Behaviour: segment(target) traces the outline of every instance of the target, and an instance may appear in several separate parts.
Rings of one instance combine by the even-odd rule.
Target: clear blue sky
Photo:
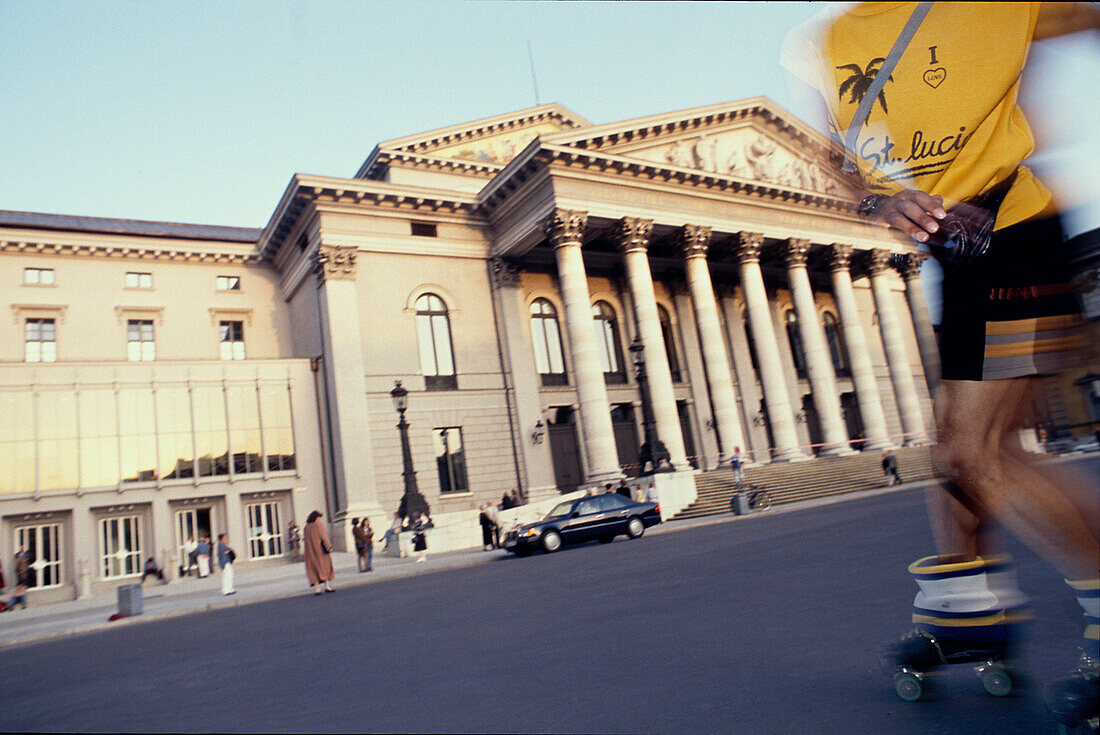
[[[809,3],[307,2],[0,2],[0,209],[260,227],[265,224],[293,172],[350,177],[378,141],[532,106],[535,102],[526,43],[532,41],[540,102],[558,102],[596,124],[764,94],[788,109],[795,106],[778,63],[779,47],[788,30],[820,9]],[[1072,94],[1048,91],[1057,103],[1093,105],[1086,122],[1055,131],[1059,141],[1081,139],[1080,126],[1094,132],[1100,113],[1094,90],[1082,84]],[[1067,157],[1095,179],[1096,145],[1087,154]],[[1072,54],[1077,75],[1100,79],[1100,60],[1082,68]],[[1049,66],[1056,73],[1072,66],[1062,51]]]

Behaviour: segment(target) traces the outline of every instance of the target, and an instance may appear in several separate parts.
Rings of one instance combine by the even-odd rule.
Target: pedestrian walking
[[[650,481],[646,489],[645,496],[646,503],[647,502],[659,503],[659,496],[654,482]]]
[[[489,552],[493,547],[493,524],[487,513],[487,504],[480,505],[479,522],[481,528],[483,549]]]
[[[205,536],[201,537],[196,547],[196,555],[199,578],[204,578],[210,575],[211,571],[211,546],[209,538]]]
[[[365,572],[372,572],[373,542],[374,535],[369,518],[364,518],[361,523],[361,527],[365,542],[366,567]]]
[[[33,561],[32,554],[21,544],[14,557],[15,561],[15,571],[18,584],[29,586],[30,580],[30,565]]]
[[[367,571],[368,563],[366,557],[368,547],[368,543],[365,534],[365,524],[360,525],[360,519],[353,519],[352,524],[352,531],[357,557],[357,568],[360,573]]]
[[[897,458],[892,450],[885,450],[882,462],[882,467],[887,480],[887,486],[893,486],[902,483],[898,471],[898,467]]]
[[[13,596],[7,604],[0,603],[0,611],[14,610],[16,605],[20,605],[25,610],[27,606],[26,595],[27,586],[21,583],[16,585],[13,591]]]
[[[620,478],[619,484],[616,490],[620,495],[627,498],[631,498],[631,490],[625,479],[626,478]]]
[[[304,554],[307,577],[310,585],[318,595],[327,592],[333,592],[330,582],[335,577],[331,555],[332,547],[327,530],[321,520],[324,516],[318,511],[314,510],[309,514],[304,531]]]
[[[184,576],[190,576],[191,570],[197,566],[197,543],[192,536],[188,536],[187,540],[184,546],[184,554],[187,564],[186,568],[181,571]]]
[[[301,537],[299,528],[294,519],[289,522],[286,534],[287,538],[287,546],[292,562],[297,562],[301,560]]]
[[[430,522],[425,522],[422,517],[418,515],[414,522],[412,527],[413,533],[413,549],[417,554],[416,562],[419,563],[426,560],[427,541],[425,531]]]
[[[217,556],[222,575],[221,590],[223,595],[230,595],[235,594],[234,563],[236,556],[235,552],[228,543],[228,537],[226,533],[222,533],[218,535]]]
[[[0,560],[0,593],[4,592],[6,588],[6,580],[4,574],[2,560]]]
[[[819,91],[832,129],[840,132],[850,153],[845,169],[859,171],[858,213],[872,224],[894,230],[929,250],[941,267],[940,371],[934,395],[939,457],[948,478],[941,493],[927,493],[937,552],[908,566],[918,588],[912,610],[914,629],[885,655],[899,673],[932,661],[984,661],[991,655],[1004,656],[1026,601],[990,529],[1003,525],[1055,567],[1067,581],[1086,615],[1085,634],[1077,670],[1050,688],[1047,702],[1062,725],[1074,727],[1100,715],[1100,614],[1097,607],[1100,526],[1094,509],[1079,506],[1080,481],[1030,457],[1019,444],[1019,433],[1041,376],[1057,372],[1080,346],[1083,320],[1072,264],[1054,195],[1022,161],[1034,152],[1035,140],[1017,98],[1034,41],[1100,28],[1100,12],[1086,3],[907,3],[843,6],[810,35],[804,26],[784,44],[786,66]],[[966,85],[941,84],[948,75],[965,76]],[[913,155],[890,151],[896,140],[899,149],[913,142]]]
[[[734,482],[739,485],[744,484],[743,456],[739,446],[735,446],[730,460],[730,464],[734,477]]]
[[[486,505],[485,512],[492,524],[492,548],[500,548],[500,529],[501,523],[499,511],[492,501],[488,501]]]

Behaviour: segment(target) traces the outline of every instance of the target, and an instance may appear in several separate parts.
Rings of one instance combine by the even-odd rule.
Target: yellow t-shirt
[[[1034,33],[1041,3],[935,2],[876,100],[853,148],[868,188],[891,191],[909,188],[943,196],[948,205],[981,193],[1019,169],[1018,177],[998,212],[997,230],[1052,210],[1052,195],[1021,162],[1034,150],[1034,138],[1017,101],[1020,78]],[[917,4],[913,2],[868,2],[848,10],[826,31],[821,49],[826,67],[822,80],[833,123],[843,140],[864,92],[893,45]]]

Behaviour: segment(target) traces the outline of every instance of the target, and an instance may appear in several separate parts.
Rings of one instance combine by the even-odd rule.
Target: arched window
[[[657,307],[663,341],[664,343],[668,364],[673,382],[681,382],[682,378],[679,364],[677,356],[677,350],[670,316],[667,310],[663,306],[659,305]]]
[[[545,299],[539,298],[532,303],[529,310],[532,338],[535,356],[536,368],[541,377],[542,385],[568,385],[561,339],[560,328],[556,310],[552,303]]]
[[[792,310],[788,310],[785,317],[786,321],[786,326],[792,357],[798,378],[804,378],[806,375],[806,359],[796,313]]]
[[[825,335],[835,373],[839,376],[850,376],[850,370],[846,347],[836,316],[827,310],[823,315],[823,323]]]
[[[425,378],[427,390],[448,390],[457,388],[447,307],[440,297],[430,292],[419,297],[416,302],[416,322],[421,371]]]
[[[626,376],[624,371],[616,316],[612,307],[607,302],[601,301],[595,304],[592,309],[593,321],[596,331],[597,340],[600,346],[599,352],[606,383],[626,383]]]

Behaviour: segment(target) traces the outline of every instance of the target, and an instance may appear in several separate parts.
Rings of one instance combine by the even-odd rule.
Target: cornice
[[[570,127],[588,127],[590,123],[555,102],[535,107],[425,132],[383,142],[379,144],[379,149],[398,149],[410,152],[423,152],[443,147],[476,140],[518,127],[520,128],[546,120],[556,119]]]
[[[357,179],[371,180],[382,168],[389,166],[396,166],[401,168],[436,171],[443,171],[482,178],[490,178],[500,172],[504,167],[503,165],[458,158],[448,158],[416,153],[394,149],[378,149],[356,174]]]
[[[261,255],[265,258],[273,258],[303,212],[309,205],[338,204],[381,207],[392,211],[431,212],[480,216],[476,195],[452,191],[364,180],[295,175],[289,185],[259,241]]]
[[[236,264],[247,265],[259,263],[261,258],[258,252],[236,253],[170,248],[132,243],[120,244],[115,237],[115,245],[73,241],[50,241],[43,237],[22,237],[16,238],[0,233],[0,252],[41,255],[76,256],[131,259]]]

